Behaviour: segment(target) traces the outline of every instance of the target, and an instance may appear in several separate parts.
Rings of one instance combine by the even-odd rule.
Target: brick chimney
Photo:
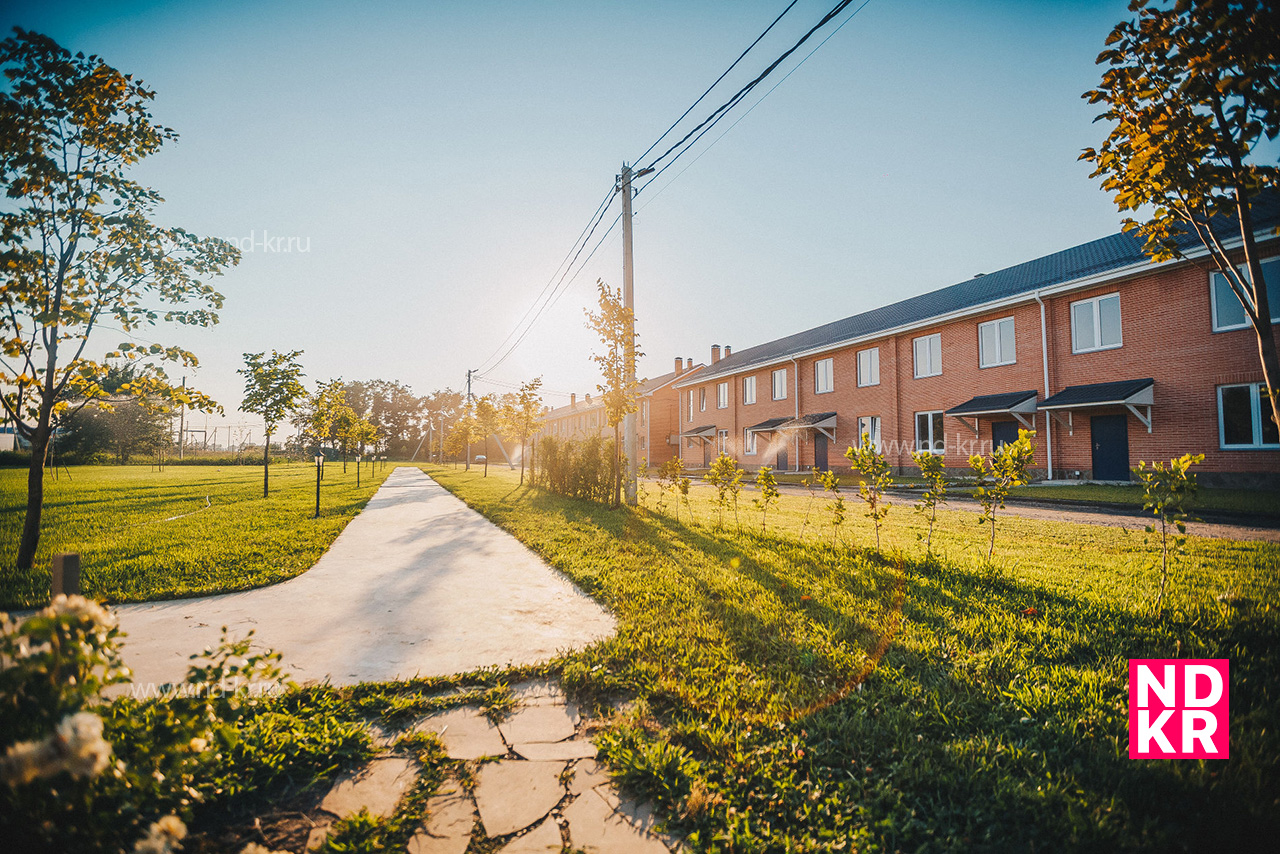
[[[570,409],[576,408],[576,393],[570,393]]]
[[[692,357],[686,357],[686,371],[692,370],[693,366],[693,361]]]
[[[721,350],[720,345],[714,343],[711,347],[711,356],[710,363],[713,365],[719,361],[721,357]]]
[[[731,354],[731,345],[725,345],[723,354],[724,358],[728,358]]]
[[[683,371],[683,362],[682,358],[677,356],[674,360],[674,372],[678,377]]]

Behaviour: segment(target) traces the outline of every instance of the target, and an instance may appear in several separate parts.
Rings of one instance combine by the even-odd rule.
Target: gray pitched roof
[[[772,364],[798,354],[877,334],[908,325],[1021,295],[1028,296],[1038,290],[1141,264],[1149,260],[1143,251],[1144,241],[1141,237],[1122,232],[991,273],[752,347],[736,351],[699,373],[696,382],[703,382],[752,367]],[[1274,228],[1280,222],[1280,192],[1266,192],[1253,201],[1254,229]],[[1188,251],[1198,244],[1194,236],[1185,234],[1179,245]],[[1229,237],[1231,232],[1228,227],[1223,233]]]
[[[1139,392],[1152,386],[1155,381],[1151,378],[1133,380],[1070,386],[1042,401],[1039,406],[1040,409],[1066,408],[1082,406],[1121,403]]]

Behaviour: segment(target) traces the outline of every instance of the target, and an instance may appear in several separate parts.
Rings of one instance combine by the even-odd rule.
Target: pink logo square
[[[1129,758],[1229,758],[1229,659],[1129,659]]]

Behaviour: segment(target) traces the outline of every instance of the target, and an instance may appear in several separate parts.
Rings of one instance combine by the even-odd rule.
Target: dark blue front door
[[[1019,424],[1015,421],[1006,421],[1004,422],[995,422],[991,424],[992,434],[992,451],[997,450],[1006,444],[1010,444],[1016,441],[1018,437],[1018,430]]]
[[[785,471],[789,470],[788,459],[788,454],[784,445],[777,453],[776,462],[776,471]]]
[[[1092,456],[1092,475],[1095,480],[1129,481],[1130,477],[1128,440],[1127,435],[1127,414],[1093,416],[1091,420]]]
[[[828,468],[828,437],[824,434],[820,432],[814,432],[814,448],[815,466],[820,470],[825,472]]]

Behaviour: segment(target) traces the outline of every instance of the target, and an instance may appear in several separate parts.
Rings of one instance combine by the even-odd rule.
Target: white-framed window
[[[1016,360],[1015,350],[1014,317],[1007,317],[978,325],[979,341],[979,367],[984,368],[1014,364]]]
[[[643,423],[647,423],[649,414],[649,401],[646,400],[641,401],[640,414],[640,421]]]
[[[1210,274],[1210,290],[1213,331],[1218,332],[1247,328],[1250,324],[1245,309],[1228,283],[1227,278],[1217,271]],[[1280,322],[1280,257],[1261,260],[1262,273],[1265,284],[1273,323]],[[1240,265],[1240,270],[1247,281],[1248,273],[1244,265]]]
[[[772,400],[783,400],[787,398],[787,369],[783,368],[772,371]]]
[[[687,421],[692,424],[694,417],[694,390],[691,389],[688,393],[687,412]]]
[[[861,416],[857,419],[858,441],[860,446],[865,436],[869,438],[872,445],[878,452],[881,448],[881,420],[879,416]]]
[[[717,430],[717,451],[721,454],[727,454],[729,442],[728,443],[729,430]]]
[[[834,382],[833,361],[832,357],[814,362],[815,393],[820,394],[829,393],[834,391]]]
[[[744,455],[749,455],[753,456],[757,454],[757,434],[749,429],[744,431],[743,451]]]
[[[880,381],[880,360],[879,348],[875,347],[857,352],[857,364],[858,374],[857,383],[859,387],[879,385]]]
[[[729,383],[726,381],[718,384],[717,389],[717,408],[722,409],[729,407]]]
[[[1270,404],[1262,392],[1263,386],[1259,383],[1218,386],[1218,409],[1220,433],[1220,447],[1224,449],[1245,449],[1280,448],[1280,432],[1272,416]]]
[[[940,375],[942,371],[941,360],[941,336],[939,332],[934,334],[913,339],[914,365],[914,377],[919,378]]]
[[[699,412],[705,412],[707,404],[707,389],[704,387],[699,390]]]
[[[916,426],[916,450],[921,451],[926,451],[936,454],[945,454],[945,435],[942,411],[915,412]]]
[[[1073,353],[1081,353],[1122,347],[1120,296],[1116,293],[1070,303]]]
[[[756,376],[748,376],[743,379],[743,385],[742,396],[744,405],[753,405],[756,401]]]

